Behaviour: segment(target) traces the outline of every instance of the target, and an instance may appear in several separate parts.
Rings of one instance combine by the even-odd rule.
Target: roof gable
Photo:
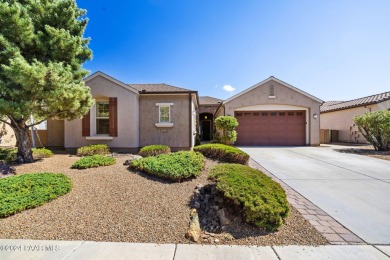
[[[200,95],[199,100],[200,105],[219,105],[223,100],[215,98],[208,96],[201,96]]]
[[[112,82],[113,82],[118,85],[132,92],[139,94],[139,93],[135,88],[131,87],[120,81],[102,72],[98,71],[90,75],[85,78],[84,79],[85,82],[87,82],[93,79],[98,77],[102,77]]]
[[[293,86],[276,78],[272,76],[268,78],[241,92],[235,95],[223,102],[223,103],[227,103],[248,92],[262,85],[267,83],[272,80],[282,85],[299,93],[303,95],[320,103],[323,103],[324,101],[312,95],[308,94],[308,93]]]
[[[379,103],[385,101],[390,100],[390,91],[386,92],[369,96],[352,100],[348,101],[343,101],[339,102],[331,101],[325,103],[320,107],[320,111],[323,112],[329,112],[339,110],[362,106],[366,105]]]

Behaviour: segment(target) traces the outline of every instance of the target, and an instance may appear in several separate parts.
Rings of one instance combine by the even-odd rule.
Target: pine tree
[[[20,162],[33,162],[31,145],[28,133],[29,127],[36,125],[49,118],[70,119],[78,118],[87,113],[93,102],[89,88],[84,85],[83,79],[89,72],[81,67],[85,61],[92,58],[92,51],[87,47],[90,39],[82,37],[88,21],[85,17],[86,11],[78,8],[74,0],[0,0],[0,121],[9,124],[14,131],[18,145],[18,157]],[[29,121],[30,114],[34,115],[35,121],[34,125]]]

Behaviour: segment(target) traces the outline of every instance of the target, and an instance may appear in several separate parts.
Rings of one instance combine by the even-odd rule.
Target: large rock
[[[8,165],[7,165],[0,161],[0,178],[11,176],[13,176],[15,173],[15,169],[12,167]]]
[[[224,209],[221,209],[217,211],[217,215],[219,219],[219,221],[222,227],[223,226],[230,224],[230,221],[226,216]]]
[[[124,165],[130,165],[133,160],[137,160],[142,158],[142,156],[138,155],[130,155],[130,158],[126,160],[123,164]]]
[[[196,209],[192,209],[191,211],[190,218],[189,228],[186,234],[186,238],[189,239],[194,242],[198,242],[200,237],[201,231],[199,221],[199,217]]]

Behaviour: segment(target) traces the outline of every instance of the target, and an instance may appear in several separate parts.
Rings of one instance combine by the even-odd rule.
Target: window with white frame
[[[109,134],[109,102],[107,101],[100,101],[96,102],[96,134]]]
[[[159,106],[159,123],[170,123],[170,106]]]
[[[158,119],[158,123],[155,124],[155,126],[160,127],[172,127],[173,125],[173,123],[171,121],[171,106],[173,106],[173,103],[156,103],[156,106],[158,106],[158,114],[159,118]]]

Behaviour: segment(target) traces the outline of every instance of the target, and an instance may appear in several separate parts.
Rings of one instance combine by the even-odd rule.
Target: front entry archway
[[[209,141],[213,139],[213,123],[214,117],[213,119],[213,114],[209,113],[201,113],[199,116],[200,134],[201,141]]]

